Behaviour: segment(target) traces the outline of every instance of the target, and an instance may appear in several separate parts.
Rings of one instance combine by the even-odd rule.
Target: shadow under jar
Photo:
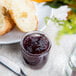
[[[32,68],[34,69],[38,69],[42,68],[47,61],[49,52],[51,47],[51,42],[50,41],[44,33],[37,31],[33,31],[35,32],[26,33],[24,37],[22,39],[21,44],[22,50],[21,50],[24,61]]]

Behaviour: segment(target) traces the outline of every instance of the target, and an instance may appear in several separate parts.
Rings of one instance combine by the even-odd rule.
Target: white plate
[[[50,15],[52,12],[52,8],[51,8],[47,6],[43,6],[43,3],[39,4],[38,3],[34,3],[36,7],[37,11],[38,21],[39,19],[39,23],[38,26],[39,24],[38,30],[40,30],[40,31],[44,29],[46,26],[44,21],[44,17],[49,16],[50,16]],[[14,29],[10,32],[4,35],[5,36],[0,36],[0,44],[10,44],[19,42],[21,39],[21,38],[25,33],[20,32],[16,27],[15,29]]]

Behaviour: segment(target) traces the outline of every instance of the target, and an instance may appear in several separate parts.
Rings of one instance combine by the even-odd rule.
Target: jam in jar
[[[48,56],[51,46],[50,42],[46,35],[44,33],[37,31],[33,31],[35,32],[27,33],[26,33],[24,37],[23,37],[21,42],[22,50],[21,50],[23,57],[24,60],[31,68],[38,69],[43,67],[47,60]]]

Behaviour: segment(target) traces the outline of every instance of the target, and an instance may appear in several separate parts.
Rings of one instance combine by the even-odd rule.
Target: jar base
[[[42,59],[44,60],[39,63],[29,62],[23,57],[25,63],[32,69],[42,69],[45,65],[47,61],[47,60],[49,58],[45,57]]]

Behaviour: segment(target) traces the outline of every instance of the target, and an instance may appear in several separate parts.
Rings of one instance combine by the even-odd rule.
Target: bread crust
[[[13,29],[15,25],[15,24],[9,13],[9,11],[4,7],[2,7],[2,14],[4,17],[3,24],[1,28],[0,29],[0,35],[3,35],[7,33]]]
[[[36,10],[34,5],[31,0],[10,0],[12,1],[8,0],[1,0],[0,3],[1,5],[5,7],[4,13],[5,12],[7,12],[3,14],[4,16],[4,26],[2,30],[0,30],[0,35],[3,35],[12,30],[14,27],[16,25],[20,31],[24,32],[28,32],[33,31],[38,29],[38,19],[36,15],[34,14],[36,14]]]

